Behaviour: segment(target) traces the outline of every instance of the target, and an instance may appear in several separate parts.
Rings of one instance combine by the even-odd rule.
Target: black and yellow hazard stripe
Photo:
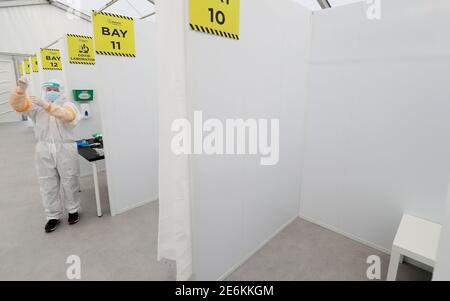
[[[214,35],[218,36],[232,39],[239,40],[239,35],[218,30],[210,28],[204,26],[191,23],[190,24],[190,28],[195,31],[199,31],[200,32]]]
[[[73,57],[69,57],[69,63],[71,64],[88,65],[95,65],[95,59],[90,57],[91,58],[85,58]]]
[[[88,36],[79,35],[73,34],[67,34],[68,37],[80,38],[85,39],[93,39],[92,37]]]
[[[41,48],[41,50],[45,50],[59,52],[61,51],[58,49],[45,48]]]
[[[117,56],[128,57],[133,58],[137,56],[134,54],[130,54],[114,52],[106,51],[100,51],[96,50],[96,54],[103,55]]]
[[[52,70],[53,71],[58,70],[62,70],[62,67],[58,67],[60,68],[43,68],[43,70]]]
[[[93,14],[96,15],[98,14],[112,17],[119,18],[121,19],[134,21],[135,20],[131,17],[115,14],[114,13],[100,12],[93,11]]]
[[[72,60],[69,60],[69,63],[72,64],[87,65],[95,65],[95,62],[84,62]]]

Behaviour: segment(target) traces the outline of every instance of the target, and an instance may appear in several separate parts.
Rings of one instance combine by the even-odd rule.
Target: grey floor
[[[249,280],[262,281],[268,280],[279,281],[368,281],[366,274],[369,265],[365,262],[370,255],[378,255],[381,260],[381,279],[385,281],[389,262],[389,256],[383,253],[316,225],[298,218],[253,256],[229,277],[228,280],[235,281],[245,281]],[[405,263],[399,266],[397,281],[426,281],[431,280],[431,273],[425,271]]]
[[[53,234],[45,234],[43,228],[45,221],[34,165],[34,136],[31,128],[19,124],[0,124],[0,276],[0,280],[66,280],[67,256],[76,255],[81,258],[81,280],[175,280],[175,266],[169,261],[158,262],[156,257],[157,243],[158,211],[157,202],[112,218],[109,212],[105,173],[101,173],[99,178],[104,215],[101,219],[96,216],[94,190],[92,177],[86,177],[81,180],[83,210],[80,223],[70,227],[65,220]]]
[[[99,219],[96,215],[92,177],[82,178],[82,221],[78,224],[70,227],[65,221],[54,234],[44,234],[43,228],[45,221],[34,166],[34,138],[32,129],[22,124],[0,124],[0,280],[66,280],[67,256],[76,255],[81,258],[82,280],[175,280],[175,268],[173,263],[168,261],[158,262],[156,258],[158,217],[158,208],[156,203],[141,207],[113,218],[109,214],[105,174],[100,175],[101,192],[105,216]],[[229,280],[366,280],[367,257],[371,255],[379,255],[382,261],[383,280],[386,274],[389,256],[313,224],[297,219],[226,279]],[[430,280],[431,274],[404,263],[399,269],[399,280]]]

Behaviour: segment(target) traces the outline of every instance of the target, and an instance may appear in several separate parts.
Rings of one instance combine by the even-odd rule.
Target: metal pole
[[[148,17],[152,16],[156,14],[156,12],[153,12],[140,18],[142,20]]]
[[[0,52],[0,56],[9,56],[24,57],[30,57],[31,55],[31,54],[15,53],[4,52]]]
[[[318,3],[322,9],[332,8],[331,7],[331,6],[328,0],[317,0]]]
[[[100,12],[101,12],[105,10],[120,0],[113,0],[109,2],[104,6],[97,11]]]
[[[47,46],[45,47],[42,48],[44,49],[48,49],[52,46],[59,42],[63,37],[62,37],[58,38],[58,39]]]
[[[156,12],[153,12],[140,18],[142,20],[147,18],[156,14]],[[155,5],[155,0],[146,0],[153,5],[154,7]]]
[[[48,3],[53,6],[65,11],[66,12],[78,17],[86,21],[91,22],[91,17],[81,11],[77,10],[74,8],[61,2],[52,0],[48,0]]]

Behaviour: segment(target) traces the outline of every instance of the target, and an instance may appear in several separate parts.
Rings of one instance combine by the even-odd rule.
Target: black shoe
[[[79,214],[77,213],[72,213],[74,214],[69,214],[68,221],[69,224],[72,225],[73,225],[79,222]]]
[[[52,219],[53,220],[49,220],[45,226],[45,231],[46,233],[50,233],[56,230],[57,226],[60,222],[60,220]]]

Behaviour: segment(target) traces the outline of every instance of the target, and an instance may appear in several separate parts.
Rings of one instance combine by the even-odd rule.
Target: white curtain
[[[177,280],[181,281],[188,280],[192,274],[191,210],[190,197],[189,160],[188,156],[175,156],[171,149],[171,141],[172,137],[171,126],[174,120],[187,117],[185,43],[185,7],[186,1],[174,0],[156,1],[158,64],[158,77],[160,124],[160,135],[159,197],[160,204],[159,211],[159,228],[158,259],[164,258],[176,261],[177,271]]]

